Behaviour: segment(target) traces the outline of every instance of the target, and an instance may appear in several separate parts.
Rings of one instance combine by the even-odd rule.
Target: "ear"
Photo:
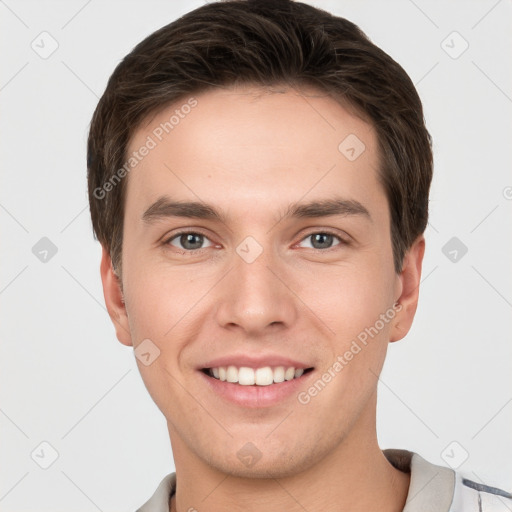
[[[109,252],[102,245],[102,255],[100,268],[104,297],[108,313],[114,325],[116,332],[116,336],[121,343],[128,346],[132,346],[132,342],[129,327],[128,318],[124,302],[120,278],[115,274]]]
[[[409,332],[416,312],[419,295],[419,288],[421,277],[422,263],[425,250],[425,240],[422,234],[415,241],[405,255],[401,273],[397,276],[399,293],[396,302],[400,305],[396,308],[398,312],[394,319],[393,326],[390,335],[390,342],[401,340]]]

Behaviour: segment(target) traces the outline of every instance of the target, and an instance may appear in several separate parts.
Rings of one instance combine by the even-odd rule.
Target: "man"
[[[350,22],[297,1],[239,1],[209,3],[150,35],[117,66],[93,116],[88,143],[89,196],[94,230],[103,247],[101,274],[106,304],[120,342],[134,348],[144,384],[166,418],[177,472],[167,476],[140,511],[301,510],[457,511],[496,510],[512,504],[507,492],[478,484],[405,450],[380,450],[376,433],[376,390],[388,343],[402,339],[410,329],[417,307],[432,168],[431,139],[424,125],[421,102],[406,72]]]

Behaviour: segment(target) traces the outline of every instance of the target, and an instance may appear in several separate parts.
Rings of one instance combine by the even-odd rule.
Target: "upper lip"
[[[228,355],[210,360],[199,366],[198,369],[213,368],[232,366],[238,367],[260,368],[268,366],[273,367],[281,366],[286,367],[293,367],[296,369],[303,369],[312,368],[312,365],[295,360],[288,357],[282,356],[276,354],[258,355],[238,354],[240,355]]]

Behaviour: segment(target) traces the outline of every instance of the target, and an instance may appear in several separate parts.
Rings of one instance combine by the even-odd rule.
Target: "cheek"
[[[126,306],[129,317],[131,330],[136,336],[135,344],[142,337],[146,337],[160,341],[164,343],[172,337],[179,323],[181,329],[181,320],[186,318],[190,313],[201,295],[199,280],[195,280],[192,271],[181,268],[171,268],[163,269],[156,266],[146,265],[137,265],[132,263],[132,266],[126,268],[125,277],[126,284],[125,289]],[[137,262],[137,256],[130,261]]]
[[[320,270],[321,267],[305,269],[298,281],[302,284],[297,293],[311,314],[311,318],[315,318],[328,330],[330,338],[335,338],[341,344],[357,336],[360,332],[374,324],[387,310],[393,306],[393,272],[383,271],[384,265],[379,261],[372,264],[357,266],[356,265],[330,266]]]
[[[308,297],[310,301],[318,306],[315,312],[332,331],[325,347],[329,352],[323,361],[316,381],[307,389],[303,389],[299,399],[299,404],[307,404],[307,409],[313,417],[321,418],[322,428],[335,430],[340,428],[348,430],[349,426],[348,422],[355,420],[375,391],[378,379],[386,354],[392,320],[396,314],[392,303],[389,278],[376,272],[359,273],[355,268],[350,271],[323,283],[322,292],[318,291]],[[332,408],[326,412],[326,404],[331,404]],[[303,293],[308,294],[304,288]]]
[[[130,284],[125,289],[126,306],[138,367],[143,381],[149,393],[163,414],[167,416],[172,405],[180,402],[183,391],[180,386],[179,366],[181,354],[192,334],[190,328],[193,317],[193,308],[198,299],[197,290],[186,286],[190,279],[186,273],[175,270],[163,273],[142,265],[138,267],[126,268],[126,282]],[[147,365],[142,357],[138,358],[137,353],[146,352],[147,345],[152,358],[154,352],[157,356]],[[183,403],[187,402],[183,397]]]
[[[181,374],[188,345],[200,336],[205,310],[201,307],[208,302],[205,294],[214,284],[207,275],[198,275],[197,270],[157,265],[134,265],[138,257],[131,257],[131,266],[127,266],[125,276],[127,285],[125,289],[126,306],[136,357],[137,345],[148,339],[157,347],[158,358],[147,366],[137,359],[139,370],[146,387],[160,409],[165,413],[169,397],[179,397],[182,391],[173,377]]]

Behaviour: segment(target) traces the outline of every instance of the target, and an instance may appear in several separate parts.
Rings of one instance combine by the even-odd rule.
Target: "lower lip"
[[[301,389],[304,389],[305,383],[315,371],[310,371],[298,378],[265,386],[257,386],[255,385],[247,386],[220,380],[209,376],[200,370],[199,373],[211,390],[225,399],[242,407],[255,408],[269,407],[276,405],[292,396],[296,396]]]

